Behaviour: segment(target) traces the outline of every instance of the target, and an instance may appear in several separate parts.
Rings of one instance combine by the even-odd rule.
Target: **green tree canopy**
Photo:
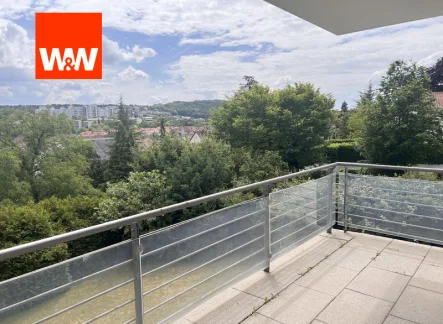
[[[430,76],[431,80],[431,85],[432,91],[437,92],[443,91],[443,57],[442,57],[431,67],[427,70]]]
[[[397,165],[406,165],[431,162],[443,153],[443,111],[435,107],[434,99],[431,94],[431,87],[430,80],[425,68],[413,63],[407,63],[403,61],[395,61],[390,66],[386,75],[382,79],[380,88],[374,101],[367,101],[362,104],[361,111],[362,119],[360,124],[361,130],[359,143],[363,154],[370,162]]]
[[[118,181],[126,178],[132,170],[131,164],[133,161],[133,151],[136,145],[135,132],[130,121],[127,109],[124,107],[122,99],[121,97],[119,105],[118,118],[115,129],[112,133],[114,138],[114,141],[110,147],[109,156],[107,167],[106,178],[110,181]]]
[[[287,163],[298,168],[319,162],[322,156],[324,140],[329,136],[333,116],[332,111],[335,102],[331,95],[323,94],[310,83],[297,83],[292,86],[289,85],[283,89],[273,91],[268,87],[260,85],[254,85],[248,90],[238,92],[227,100],[218,110],[213,112],[210,121],[218,138],[228,141],[234,147],[249,147],[253,150],[264,151],[268,150],[278,152]]]
[[[15,189],[9,194],[15,196],[14,192],[20,188],[20,192],[28,188],[33,198],[36,202],[42,199],[53,195],[60,197],[89,193],[91,189],[90,180],[86,173],[89,167],[87,156],[93,149],[91,143],[71,135],[74,122],[64,115],[57,117],[51,116],[45,112],[34,114],[28,112],[18,111],[1,120],[0,131],[0,141],[3,147],[0,152],[0,161],[9,165],[11,172],[8,179],[12,181],[15,175],[18,181],[10,187]],[[21,170],[16,173],[18,166]]]

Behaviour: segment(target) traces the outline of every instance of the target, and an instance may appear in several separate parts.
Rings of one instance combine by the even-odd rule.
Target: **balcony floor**
[[[190,313],[176,323],[183,324],[234,324],[238,323],[251,324],[383,324],[441,324],[443,317],[443,248],[435,247],[363,234],[337,231],[330,234],[324,233],[317,236],[288,254],[271,263],[271,273],[260,272],[235,285]]]

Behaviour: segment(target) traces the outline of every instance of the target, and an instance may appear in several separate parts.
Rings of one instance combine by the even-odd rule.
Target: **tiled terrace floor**
[[[236,285],[199,307],[177,323],[184,324],[233,324],[237,323],[252,324],[383,324],[443,324],[443,248],[434,247],[357,233],[335,231],[331,234],[321,234],[283,257],[271,263],[271,273],[259,272]]]

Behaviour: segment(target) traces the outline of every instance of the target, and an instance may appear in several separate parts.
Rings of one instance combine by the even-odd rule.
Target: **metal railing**
[[[68,233],[21,245],[0,251],[0,261],[123,226],[131,226],[131,239],[0,283],[0,322],[17,323],[50,323],[69,322],[70,317],[81,323],[171,323],[225,288],[259,270],[270,271],[271,262],[322,231],[329,230],[337,223],[346,229],[354,228],[418,239],[429,242],[441,242],[436,234],[443,232],[443,202],[443,183],[352,175],[347,170],[360,167],[443,173],[441,169],[416,168],[349,163],[334,163],[237,188]],[[263,196],[143,235],[139,231],[138,222],[153,218],[242,192],[259,188],[263,190]],[[324,175],[318,179],[277,191],[271,191],[273,184],[322,171]]]

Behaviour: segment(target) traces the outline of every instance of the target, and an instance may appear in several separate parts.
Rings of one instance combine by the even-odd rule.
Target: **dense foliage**
[[[171,114],[195,118],[201,118],[208,119],[210,115],[210,111],[218,108],[222,104],[223,100],[197,100],[195,101],[186,102],[182,101],[176,101],[164,104],[156,104],[150,107],[151,109],[158,110],[171,113]]]
[[[269,87],[255,84],[249,89],[238,92],[227,100],[219,109],[213,112],[210,122],[217,137],[227,141],[234,147],[246,147],[260,151],[269,150],[278,152],[283,159],[291,166],[298,168],[316,163],[321,160],[324,141],[329,136],[331,120],[333,116],[332,111],[335,102],[331,95],[323,94],[310,83],[297,83],[292,86],[288,86],[281,90],[271,90]]]
[[[412,63],[400,61],[393,62],[381,82],[380,88],[374,100],[364,100],[360,108],[358,126],[359,145],[365,158],[373,163],[404,165],[433,162],[443,155],[443,110],[436,107],[431,92],[430,80],[425,68]]]

